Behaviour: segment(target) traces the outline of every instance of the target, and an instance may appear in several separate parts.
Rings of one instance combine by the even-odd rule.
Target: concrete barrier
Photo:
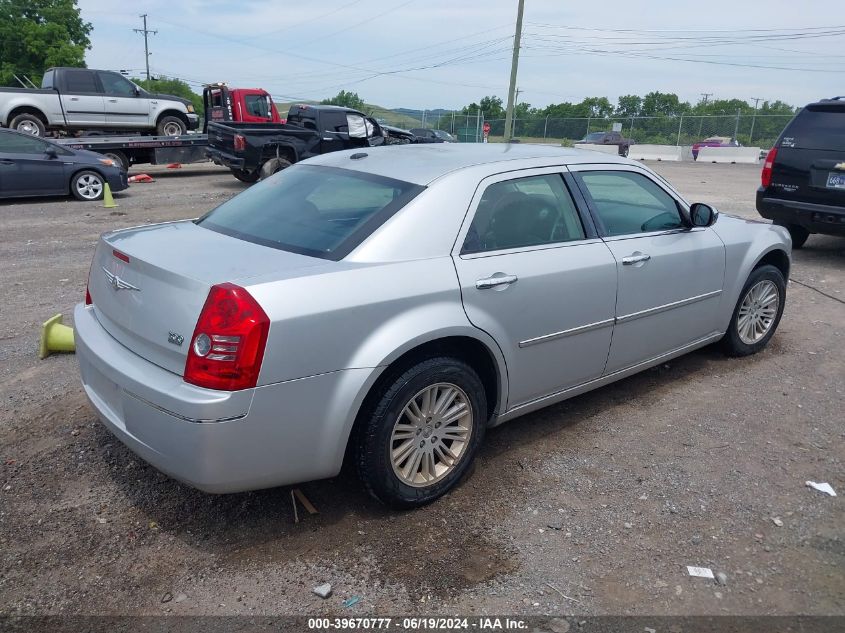
[[[583,149],[596,151],[608,154],[618,155],[618,146],[614,145],[586,144],[575,144],[573,148],[579,149]]]
[[[756,164],[760,161],[761,147],[705,147],[699,147],[697,162],[730,163],[741,163]]]
[[[684,160],[687,148],[681,146],[642,144],[635,144],[630,147],[629,154],[629,158],[636,160],[675,161],[675,162]],[[691,159],[691,152],[688,157]]]

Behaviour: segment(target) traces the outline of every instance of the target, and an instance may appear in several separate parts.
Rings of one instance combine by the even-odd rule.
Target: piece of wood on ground
[[[300,502],[309,514],[317,514],[318,511],[302,492],[299,488],[295,488],[291,491]]]

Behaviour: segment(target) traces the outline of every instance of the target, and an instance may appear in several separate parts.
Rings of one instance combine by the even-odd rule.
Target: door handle
[[[7,160],[3,159],[5,160],[0,160],[0,165],[12,165],[16,164],[11,160]]]
[[[638,263],[647,261],[651,259],[651,256],[647,254],[640,254],[638,255],[634,255],[623,257],[622,261],[623,265],[632,265]]]
[[[108,101],[111,103],[117,103],[117,99],[109,99]]]
[[[72,101],[79,101],[79,98],[77,97],[70,97],[69,100]]]
[[[518,281],[518,277],[515,275],[502,275],[498,276],[492,276],[487,278],[476,280],[476,289],[487,289],[499,286],[504,286],[512,284]]]

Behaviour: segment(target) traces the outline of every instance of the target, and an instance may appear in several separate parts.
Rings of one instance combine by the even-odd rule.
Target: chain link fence
[[[735,139],[743,146],[771,147],[793,115],[781,115],[738,114],[719,116],[684,115],[653,117],[562,118],[542,117],[517,118],[513,122],[513,138],[526,142],[539,142],[567,145],[584,138],[588,133],[610,131],[617,123],[623,136],[641,144],[690,145],[713,136]],[[381,122],[406,129],[423,127],[448,131],[462,142],[482,142],[484,122],[490,125],[489,141],[500,141],[504,138],[505,119],[486,120],[482,111],[470,114],[444,111],[405,111],[378,117]]]

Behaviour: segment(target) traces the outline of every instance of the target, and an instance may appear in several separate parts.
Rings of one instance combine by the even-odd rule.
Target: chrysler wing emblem
[[[101,267],[109,283],[115,291],[122,290],[128,290],[139,291],[141,289],[124,281],[115,274],[110,272],[105,267]]]

